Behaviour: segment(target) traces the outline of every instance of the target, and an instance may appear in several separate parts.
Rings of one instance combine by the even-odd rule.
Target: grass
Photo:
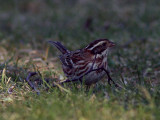
[[[159,40],[160,30],[160,9],[159,7],[160,3],[158,0],[148,1],[143,0],[135,1],[126,0],[122,1],[114,0],[97,2],[96,0],[79,0],[75,1],[71,0],[65,2],[46,0],[45,2],[41,0],[37,1],[33,0],[25,0],[21,1],[16,0],[12,1],[2,1],[0,7],[0,93],[0,118],[6,120],[19,120],[26,119],[30,120],[35,119],[74,119],[83,120],[105,119],[140,120],[156,120],[160,119],[160,86],[159,88],[160,82],[160,64],[159,60],[160,56],[160,44]],[[100,38],[107,38],[117,43],[117,47],[113,49],[109,57],[108,63],[111,70],[111,75],[114,80],[125,88],[121,90],[116,89],[114,86],[110,87],[105,79],[99,82],[88,91],[85,90],[85,86],[83,86],[68,84],[61,88],[51,88],[46,91],[47,86],[44,82],[39,88],[41,94],[37,95],[28,85],[25,81],[28,72],[33,71],[38,71],[42,74],[42,78],[52,78],[52,82],[60,79],[65,80],[57,55],[57,49],[48,45],[46,41],[49,40],[54,40],[61,41],[69,50],[75,50],[84,47],[91,41]],[[7,93],[10,89],[11,94]]]

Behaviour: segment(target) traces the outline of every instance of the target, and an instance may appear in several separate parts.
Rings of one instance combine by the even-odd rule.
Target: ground
[[[160,6],[160,0],[125,0],[121,1],[117,0],[103,0],[99,1],[93,0],[70,0],[66,1],[50,0],[24,0],[22,1],[14,0],[12,1],[1,1],[0,8],[0,81],[0,116],[1,120],[16,120],[55,119],[92,120],[103,119],[114,120],[118,119],[123,120],[156,120],[160,119],[160,60]],[[99,82],[86,91],[86,87],[77,83],[77,85],[70,84],[52,89],[51,84],[56,81],[65,79],[58,57],[59,51],[53,46],[48,45],[47,40],[60,41],[70,50],[74,50],[82,48],[86,46],[92,41],[101,38],[107,38],[116,43],[116,47],[111,51],[108,59],[112,77],[115,82],[121,85],[124,89],[117,89],[113,86],[109,86],[106,79]],[[29,72],[35,71],[40,72],[43,83],[39,85],[40,95],[37,95],[29,86],[25,80]],[[45,77],[51,79],[50,84],[44,81]]]

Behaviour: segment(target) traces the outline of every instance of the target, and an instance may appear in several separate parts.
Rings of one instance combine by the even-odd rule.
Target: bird
[[[118,87],[118,83],[117,85],[112,79],[110,75],[107,57],[108,59],[108,54],[111,48],[115,46],[115,43],[107,39],[97,39],[99,40],[95,40],[89,44],[84,48],[73,51],[68,50],[65,46],[60,43],[62,42],[56,41],[48,41],[48,42],[56,47],[60,52],[59,58],[61,62],[63,70],[64,73],[67,78],[66,80],[61,83],[64,83],[78,81],[82,82],[86,85],[89,86],[96,83],[106,76],[108,77],[108,83],[111,87],[111,82],[116,86],[114,87]]]

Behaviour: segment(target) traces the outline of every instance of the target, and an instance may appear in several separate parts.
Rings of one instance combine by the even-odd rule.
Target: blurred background
[[[157,39],[159,42],[160,26],[160,1],[158,0],[125,0],[121,1],[117,0],[99,0],[101,1],[93,0],[69,0],[65,1],[57,0],[6,0],[8,1],[1,0],[0,9],[0,36],[1,46],[3,43],[6,47],[19,46],[23,45],[26,46],[30,46],[33,48],[43,49],[46,40],[58,40],[63,42],[72,49],[80,48],[88,44],[88,42],[101,38],[107,38],[112,40],[119,44],[126,42],[132,39],[148,39],[156,41]]]

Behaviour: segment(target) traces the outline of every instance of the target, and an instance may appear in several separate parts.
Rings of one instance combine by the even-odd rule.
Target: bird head
[[[115,43],[112,42],[107,39],[99,39],[97,40],[96,40],[89,44],[85,49],[88,50],[93,54],[103,54],[101,55],[106,54],[107,54],[109,49],[115,46]]]

